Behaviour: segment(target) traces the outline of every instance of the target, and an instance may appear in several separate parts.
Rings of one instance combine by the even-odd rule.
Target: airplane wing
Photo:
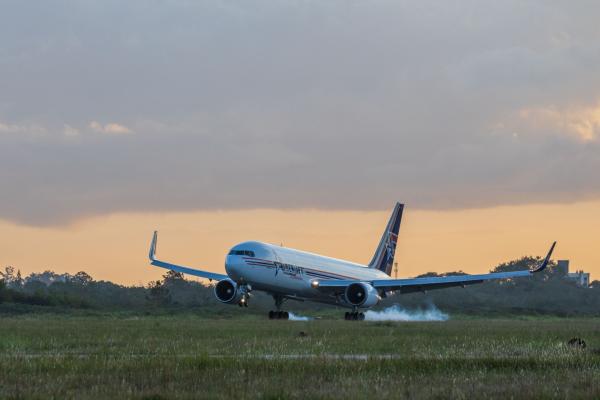
[[[462,275],[439,277],[409,278],[407,279],[384,279],[368,281],[363,282],[369,283],[375,288],[403,293],[419,292],[456,286],[463,286],[480,283],[488,280],[505,279],[529,276],[534,273],[540,272],[546,268],[549,262],[556,243],[554,241],[547,255],[540,265],[531,270],[526,270],[473,275]],[[364,281],[345,280],[320,280],[313,282],[313,287],[337,289],[344,288],[350,284]]]
[[[220,274],[191,268],[184,266],[177,265],[158,260],[155,257],[157,242],[157,231],[155,231],[153,237],[150,248],[149,253],[150,264],[159,267],[190,275],[197,276],[203,278],[209,279],[210,281],[215,280],[220,280],[228,278],[228,276],[224,274]]]

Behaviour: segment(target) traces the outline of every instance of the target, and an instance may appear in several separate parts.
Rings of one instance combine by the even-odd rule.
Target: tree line
[[[73,274],[60,274],[50,271],[34,273],[22,278],[20,271],[9,266],[0,271],[0,313],[9,313],[86,310],[93,312],[195,312],[207,314],[231,315],[240,312],[237,307],[218,303],[213,294],[213,287],[193,280],[188,280],[180,273],[169,271],[159,280],[151,282],[144,286],[126,286],[107,281],[98,281],[84,271]],[[600,316],[600,281],[594,281],[589,288],[582,288],[563,276],[552,262],[547,269],[528,278],[508,279],[488,282],[463,288],[454,288],[399,295],[391,295],[384,299],[378,307],[385,307],[396,304],[413,309],[421,309],[435,306],[446,312],[478,315],[535,314],[569,316],[582,315]],[[524,257],[520,259],[498,265],[490,272],[502,272],[532,268],[539,263],[540,258]],[[267,294],[257,293],[252,298],[251,307],[242,312],[262,312],[273,308],[273,301]],[[289,301],[286,307],[291,310],[303,311],[327,309],[331,306]],[[432,272],[424,274],[419,277],[465,274],[461,271],[442,274]]]

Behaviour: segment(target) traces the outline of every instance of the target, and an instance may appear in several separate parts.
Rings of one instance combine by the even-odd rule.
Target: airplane
[[[213,289],[217,300],[223,303],[248,307],[251,291],[264,291],[273,297],[276,310],[268,312],[269,319],[289,319],[289,312],[281,310],[283,303],[288,300],[310,301],[331,304],[352,309],[344,314],[346,320],[364,320],[364,310],[376,305],[384,298],[396,293],[401,294],[477,284],[488,280],[526,277],[544,270],[548,264],[556,243],[552,244],[547,255],[539,265],[529,270],[470,275],[394,279],[390,276],[394,259],[399,230],[405,204],[397,203],[394,208],[371,262],[365,265],[257,241],[249,241],[238,244],[231,248],[225,259],[226,275],[169,263],[156,259],[157,231],[154,232],[149,252],[149,257],[151,265],[217,282]]]

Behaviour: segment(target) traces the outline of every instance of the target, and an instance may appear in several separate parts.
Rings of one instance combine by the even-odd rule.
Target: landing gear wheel
[[[344,319],[347,320],[358,320],[362,321],[366,318],[365,317],[364,313],[360,312],[346,312],[344,316]]]
[[[274,293],[273,297],[277,311],[270,311],[269,314],[269,319],[281,319],[288,320],[289,318],[289,313],[285,311],[280,311],[281,308],[283,304],[287,299],[280,295],[275,295]]]
[[[269,311],[269,319],[279,319],[288,320],[289,318],[289,313],[285,311]]]

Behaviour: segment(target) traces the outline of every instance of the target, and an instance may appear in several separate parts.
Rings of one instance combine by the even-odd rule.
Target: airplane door
[[[273,252],[275,260],[274,265],[275,263],[275,274],[274,272],[275,277],[277,277],[279,276],[281,271],[281,267],[282,263],[280,258],[275,250],[273,250]]]

